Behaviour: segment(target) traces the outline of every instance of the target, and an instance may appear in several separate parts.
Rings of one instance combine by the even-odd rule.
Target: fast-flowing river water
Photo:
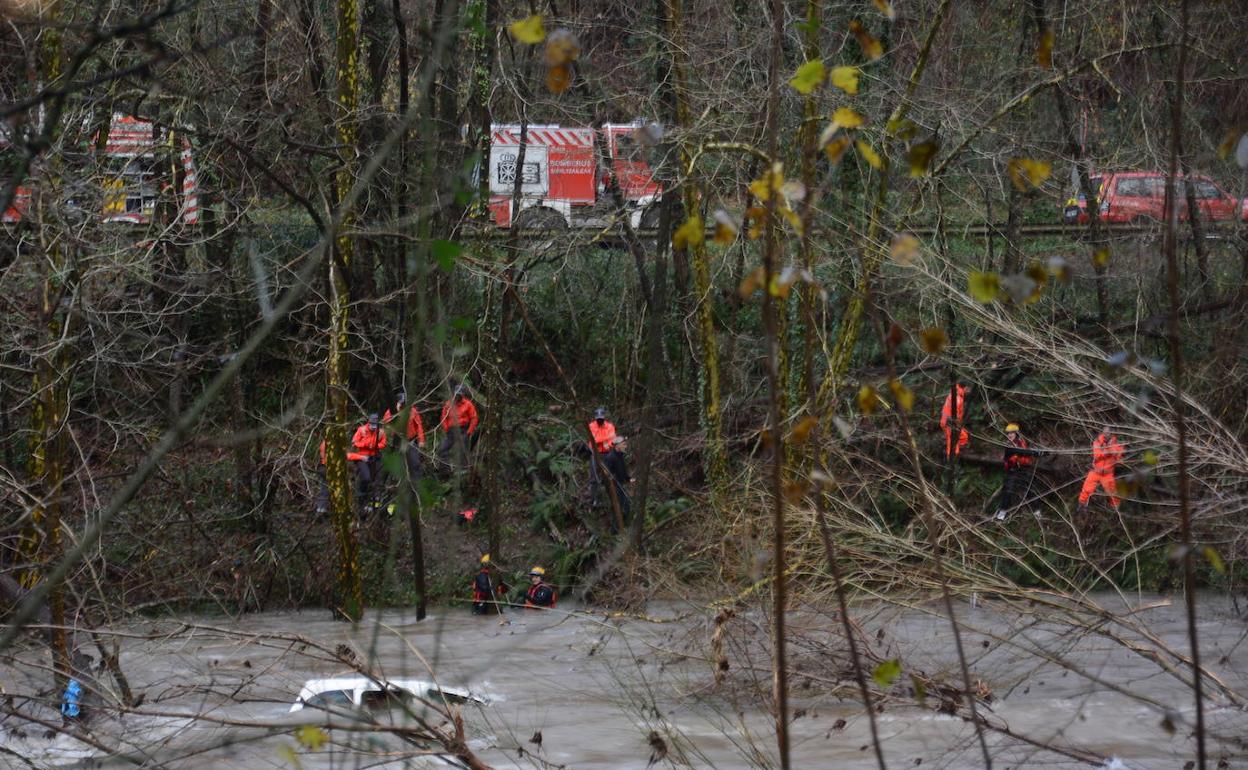
[[[370,711],[357,729],[302,730],[331,718],[319,710],[289,711],[306,680],[356,674],[359,666],[388,678],[435,676],[443,687],[467,688],[487,702],[461,706],[467,743],[489,766],[617,770],[652,767],[776,767],[774,722],[768,707],[767,618],[742,610],[724,625],[726,677],[715,682],[712,612],[671,603],[648,608],[651,617],[611,617],[562,605],[554,612],[509,610],[504,617],[474,617],[460,607],[438,609],[420,623],[409,610],[374,611],[355,629],[319,611],[264,613],[240,618],[186,617],[109,630],[121,639],[121,666],[143,703],[123,715],[102,707],[80,736],[62,732],[51,708],[32,705],[27,695],[53,704],[44,650],[32,645],[0,666],[9,713],[0,720],[0,763],[15,767],[348,768],[444,766],[383,730],[403,713]],[[996,727],[983,735],[995,768],[1070,767],[1182,768],[1195,757],[1193,697],[1166,648],[1186,656],[1188,644],[1181,600],[1139,596],[1126,603],[1109,596],[1098,598],[1124,622],[993,604],[957,605],[970,675],[985,696],[980,713]],[[910,673],[956,686],[962,681],[949,622],[932,602],[902,606],[880,603],[857,606],[852,613],[873,656],[901,661],[901,673],[876,719],[887,767],[983,768],[982,748],[969,721],[915,700]],[[792,767],[877,768],[868,722],[847,677],[829,679],[817,663],[843,654],[843,639],[831,613],[793,612]],[[1201,596],[1199,631],[1203,660],[1217,677],[1206,700],[1210,767],[1248,768],[1248,714],[1235,695],[1248,693],[1248,625],[1224,596]],[[50,728],[23,719],[22,714],[46,720]]]

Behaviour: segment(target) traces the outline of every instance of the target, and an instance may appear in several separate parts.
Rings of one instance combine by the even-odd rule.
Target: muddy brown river
[[[0,767],[319,768],[448,767],[384,727],[411,722],[401,711],[289,711],[305,681],[354,674],[349,659],[387,678],[435,676],[442,686],[469,689],[487,702],[461,706],[468,746],[489,766],[602,770],[657,767],[765,768],[777,766],[773,720],[767,708],[767,618],[743,610],[726,625],[728,673],[715,681],[711,610],[669,603],[648,607],[649,617],[611,617],[562,605],[555,612],[509,610],[506,625],[457,607],[435,610],[422,622],[402,610],[373,612],[355,630],[320,611],[255,614],[238,619],[197,617],[151,621],[119,631],[122,667],[143,703],[126,714],[102,708],[80,736],[50,731],[25,716],[59,727],[42,650],[32,645],[0,663],[10,713],[0,718]],[[1168,655],[1188,652],[1181,599],[1092,597],[1119,618],[983,603],[957,605],[970,669],[986,697],[980,711],[996,727],[984,737],[995,768],[1117,767],[1179,770],[1195,758],[1194,705],[1184,669]],[[876,719],[888,768],[981,768],[985,765],[974,729],[964,718],[937,710],[933,694],[915,704],[910,672],[955,685],[961,681],[948,621],[933,603],[877,603],[859,605],[852,613],[873,656],[901,661],[902,671]],[[796,768],[877,768],[866,717],[847,678],[828,674],[844,645],[830,613],[793,612],[792,766]],[[1206,702],[1210,767],[1248,768],[1248,714],[1241,696],[1248,693],[1248,624],[1224,596],[1201,596],[1199,632],[1203,659],[1215,677]],[[309,732],[305,725],[339,725]],[[349,713],[361,714],[353,729]]]

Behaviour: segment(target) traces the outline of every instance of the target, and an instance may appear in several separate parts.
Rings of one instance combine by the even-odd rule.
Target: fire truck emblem
[[[497,167],[497,180],[499,184],[514,184],[516,176],[517,156],[511,152],[500,155]],[[535,185],[540,183],[540,162],[525,162],[524,167],[522,185]]]

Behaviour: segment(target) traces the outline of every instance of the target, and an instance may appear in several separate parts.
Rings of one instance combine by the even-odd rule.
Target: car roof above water
[[[465,689],[444,687],[428,680],[408,678],[380,680],[359,676],[307,680],[289,711],[294,712],[302,709],[317,697],[329,693],[343,693],[348,695],[353,706],[361,705],[365,694],[371,692],[377,693],[399,691],[421,698],[440,697],[462,702],[466,701],[485,703],[486,699]]]

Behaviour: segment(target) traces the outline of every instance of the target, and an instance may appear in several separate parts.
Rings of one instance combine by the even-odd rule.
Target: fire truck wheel
[[[522,230],[530,229],[541,230],[564,229],[567,225],[562,215],[553,209],[539,207],[525,210],[517,218],[516,227]]]

